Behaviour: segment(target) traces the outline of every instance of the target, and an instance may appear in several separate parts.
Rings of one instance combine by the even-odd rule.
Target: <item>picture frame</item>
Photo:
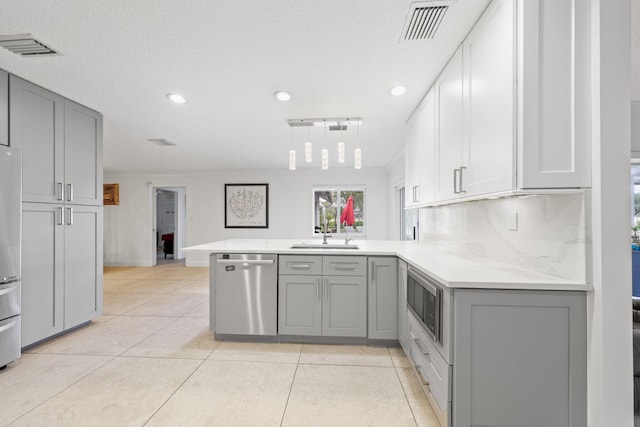
[[[103,205],[119,205],[119,184],[103,184]]]
[[[225,228],[268,228],[269,212],[268,194],[269,184],[250,184],[240,183],[238,184],[225,184]]]

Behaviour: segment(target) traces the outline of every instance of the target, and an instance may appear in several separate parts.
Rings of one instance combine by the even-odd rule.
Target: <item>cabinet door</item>
[[[323,276],[323,285],[322,334],[326,336],[367,337],[367,299],[366,278],[357,276]]]
[[[584,292],[484,290],[456,290],[454,296],[455,306],[453,368],[453,420],[457,426],[568,426],[575,427],[587,425],[586,390],[587,369],[586,296]]]
[[[0,69],[0,145],[9,145],[9,90],[8,73]]]
[[[318,336],[322,335],[322,276],[304,275],[279,275],[278,312],[278,335],[295,335]]]
[[[449,62],[435,84],[437,104],[436,113],[437,131],[436,154],[436,181],[435,198],[439,201],[452,199],[464,194],[458,194],[460,174],[463,158],[463,84],[462,49],[458,49]]]
[[[463,44],[464,90],[464,117],[463,126],[467,131],[463,163],[466,167],[461,174],[462,190],[466,191],[465,196],[484,194],[514,189],[515,178],[515,145],[516,137],[515,128],[515,9],[513,0],[495,0],[487,9]]]
[[[406,355],[410,353],[410,340],[408,324],[407,299],[407,263],[398,259],[398,337],[399,341]]]
[[[102,236],[103,228],[102,207],[82,206],[66,206],[64,210],[65,234],[65,252],[64,303],[65,312],[64,321],[65,329],[71,328],[102,314],[103,299],[103,270],[102,266],[103,258],[102,253],[103,249]]]
[[[435,154],[435,102],[434,91],[430,90],[412,115],[407,124],[406,142],[407,146],[406,153],[406,184],[405,197],[407,206],[412,206],[433,201],[435,197],[435,172],[434,168]]]
[[[65,171],[64,175],[65,191],[65,199],[67,203],[91,205],[102,205],[103,197],[102,183],[103,179],[102,162],[102,117],[99,113],[71,101],[65,99],[65,125],[64,132],[65,154]]]
[[[414,113],[406,123],[405,138],[405,205],[408,207],[418,204],[418,191],[420,190],[419,175],[419,160],[420,156],[418,138],[418,131],[419,121],[418,114]]]
[[[23,202],[57,202],[63,200],[64,160],[64,99],[57,95],[40,87],[14,76],[10,76],[10,140],[13,147],[21,149],[23,153]]]
[[[398,339],[398,279],[397,258],[393,257],[369,258],[368,293],[369,312],[368,319],[368,337],[371,339]]]
[[[63,207],[54,205],[31,203],[23,203],[22,218],[23,226],[22,241],[22,346],[27,346],[62,331],[63,327],[64,311],[63,286],[64,276]]]

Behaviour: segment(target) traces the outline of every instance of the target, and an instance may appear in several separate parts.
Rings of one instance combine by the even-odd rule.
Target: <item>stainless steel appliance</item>
[[[427,277],[412,267],[409,266],[407,276],[407,306],[420,322],[430,339],[435,343],[442,344],[442,289],[436,285]]]
[[[21,335],[21,234],[21,152],[16,149],[0,146],[0,369],[5,368],[7,364],[20,357]]]
[[[216,337],[224,335],[277,336],[277,254],[215,254],[214,300],[212,306],[213,310],[211,314],[212,328]]]

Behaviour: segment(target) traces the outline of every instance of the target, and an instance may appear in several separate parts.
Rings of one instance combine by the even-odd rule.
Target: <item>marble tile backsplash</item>
[[[590,282],[590,275],[587,270],[587,255],[591,239],[586,234],[588,219],[584,193],[569,194],[517,196],[499,199],[477,201],[437,207],[423,208],[419,211],[420,231],[420,240],[457,252],[466,253],[516,265],[572,280]],[[517,230],[509,230],[509,217],[515,214],[517,215]]]

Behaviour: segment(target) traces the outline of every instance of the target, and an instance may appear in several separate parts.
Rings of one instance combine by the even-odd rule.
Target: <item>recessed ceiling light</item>
[[[180,104],[184,104],[186,101],[186,99],[182,96],[183,95],[170,93],[166,95],[168,99],[175,103]]]
[[[289,101],[291,98],[291,93],[290,93],[286,91],[276,91],[273,95],[274,95],[274,97],[280,101]]]
[[[406,91],[406,87],[404,86],[398,85],[400,86],[396,86],[390,89],[389,92],[392,96],[399,96],[403,95]]]

